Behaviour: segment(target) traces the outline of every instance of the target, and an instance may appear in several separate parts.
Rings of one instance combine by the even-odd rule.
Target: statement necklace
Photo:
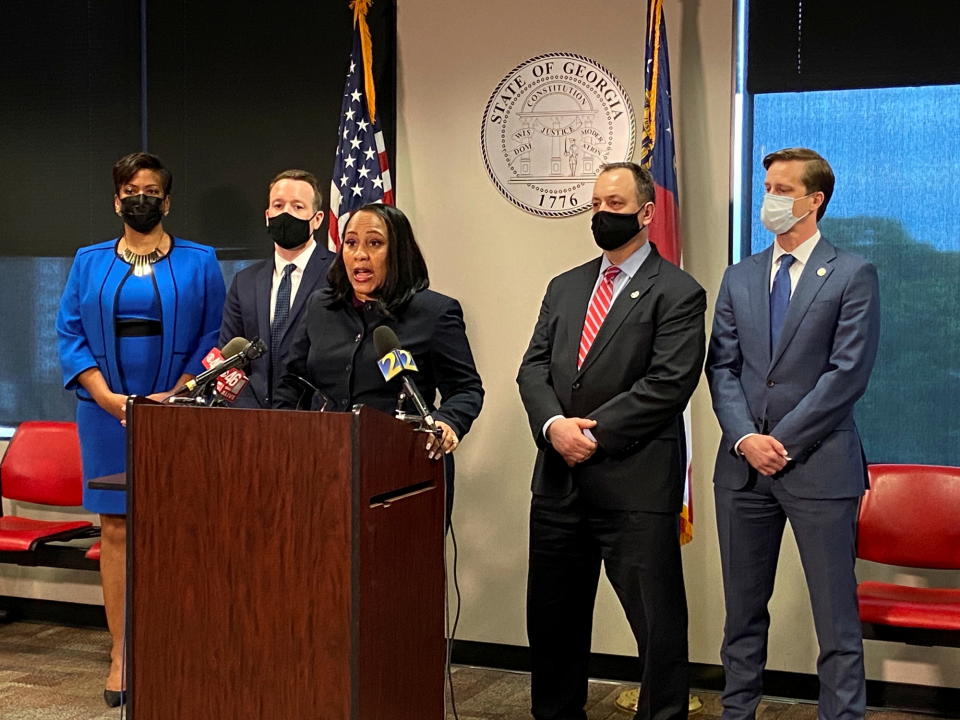
[[[120,252],[120,255],[123,260],[132,266],[132,274],[138,277],[142,277],[152,273],[152,265],[164,256],[157,247],[148,253],[142,254],[134,252],[125,246]]]

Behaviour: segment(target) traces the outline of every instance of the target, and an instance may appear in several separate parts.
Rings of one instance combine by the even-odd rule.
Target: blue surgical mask
[[[765,193],[761,209],[761,220],[764,226],[771,232],[777,235],[781,235],[789,231],[797,223],[805,218],[812,210],[799,217],[793,215],[793,205],[796,200],[810,197],[813,193],[797,198],[769,193]]]

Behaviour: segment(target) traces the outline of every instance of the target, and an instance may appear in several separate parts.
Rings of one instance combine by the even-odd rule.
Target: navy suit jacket
[[[769,302],[772,247],[726,269],[719,293],[706,367],[714,406],[723,434],[716,461],[714,481],[719,486],[735,490],[745,487],[754,471],[733,447],[747,433],[769,433],[783,444],[793,459],[778,476],[789,493],[806,498],[836,498],[861,496],[866,486],[866,464],[854,417],[854,405],[867,388],[879,341],[879,294],[876,268],[859,256],[840,251],[821,237],[810,257],[793,292],[777,347],[769,347]]]
[[[221,347],[235,337],[242,337],[251,340],[257,336],[270,346],[270,300],[274,266],[274,256],[269,257],[237,273],[227,294],[219,337]],[[289,351],[295,329],[303,315],[307,298],[316,290],[326,287],[327,272],[335,255],[319,242],[304,270],[296,295],[292,300],[288,323],[280,344],[281,367]],[[273,389],[270,385],[271,369],[270,353],[266,353],[246,368],[250,381],[233,404],[237,407],[268,408],[272,406]],[[273,369],[273,387],[278,382],[279,369]]]
[[[335,299],[328,289],[314,294],[309,300],[303,320],[295,331],[283,377],[277,382],[274,405],[283,408],[296,408],[301,400],[301,387],[291,377],[301,376],[319,389],[329,401],[327,411],[347,412],[355,404],[363,404],[393,415],[403,385],[400,376],[385,382],[377,363],[378,358],[373,337],[375,328],[382,325],[394,330],[402,347],[411,353],[418,368],[415,381],[425,400],[434,411],[434,419],[448,423],[462,441],[481,409],[484,393],[466,334],[461,306],[457,300],[428,289],[417,292],[405,307],[386,315],[375,302],[369,301],[358,306]],[[441,403],[435,401],[439,392]]]
[[[576,487],[587,501],[600,508],[660,512],[680,512],[685,470],[682,413],[700,378],[705,351],[704,318],[706,307],[705,292],[690,275],[664,260],[653,245],[649,256],[614,301],[581,368],[577,368],[578,349],[585,317],[601,265],[600,257],[553,278],[547,289],[533,335],[517,376],[520,393],[539,452],[531,484],[534,495],[565,497]],[[592,432],[600,446],[591,458],[571,469],[543,436],[543,424],[554,415],[589,418],[598,421]]]

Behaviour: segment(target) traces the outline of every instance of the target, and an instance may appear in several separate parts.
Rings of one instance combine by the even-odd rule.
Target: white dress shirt
[[[622,290],[629,284],[651,252],[650,242],[646,242],[618,265],[621,271],[613,281],[613,292],[610,305],[611,308]],[[604,253],[597,279],[590,297],[591,303],[607,268],[614,265]],[[550,418],[544,423],[542,431],[546,440],[549,426],[556,420],[563,417],[563,415],[557,415]],[[596,442],[592,432],[588,429],[583,429],[582,433],[592,441]]]
[[[791,286],[790,290],[791,298],[804,268],[808,262],[813,250],[816,246],[821,236],[818,229],[813,235],[795,248],[790,254],[794,257],[794,261],[789,270]],[[773,251],[770,278],[770,290],[772,291],[773,283],[780,266],[780,260],[787,252],[775,241],[773,247]]]
[[[282,258],[276,251],[273,259],[275,263],[271,287],[270,306],[270,319],[272,324],[275,309],[277,296],[284,269],[288,264],[292,263],[297,266],[290,275],[291,285],[290,301],[292,306],[300,285],[305,268],[316,248],[316,242],[311,239],[302,252],[295,258],[289,261]]]

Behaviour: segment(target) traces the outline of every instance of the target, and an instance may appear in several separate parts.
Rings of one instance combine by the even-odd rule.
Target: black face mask
[[[141,233],[147,233],[159,224],[163,216],[162,202],[164,198],[141,194],[124,197],[120,201],[120,215],[126,224],[135,231]]]
[[[278,246],[284,249],[293,249],[303,245],[311,238],[310,220],[303,220],[285,212],[268,219],[267,232]]]
[[[639,233],[641,229],[637,214],[614,213],[607,211],[599,211],[593,215],[591,226],[596,244],[603,250],[614,250],[624,245]]]

